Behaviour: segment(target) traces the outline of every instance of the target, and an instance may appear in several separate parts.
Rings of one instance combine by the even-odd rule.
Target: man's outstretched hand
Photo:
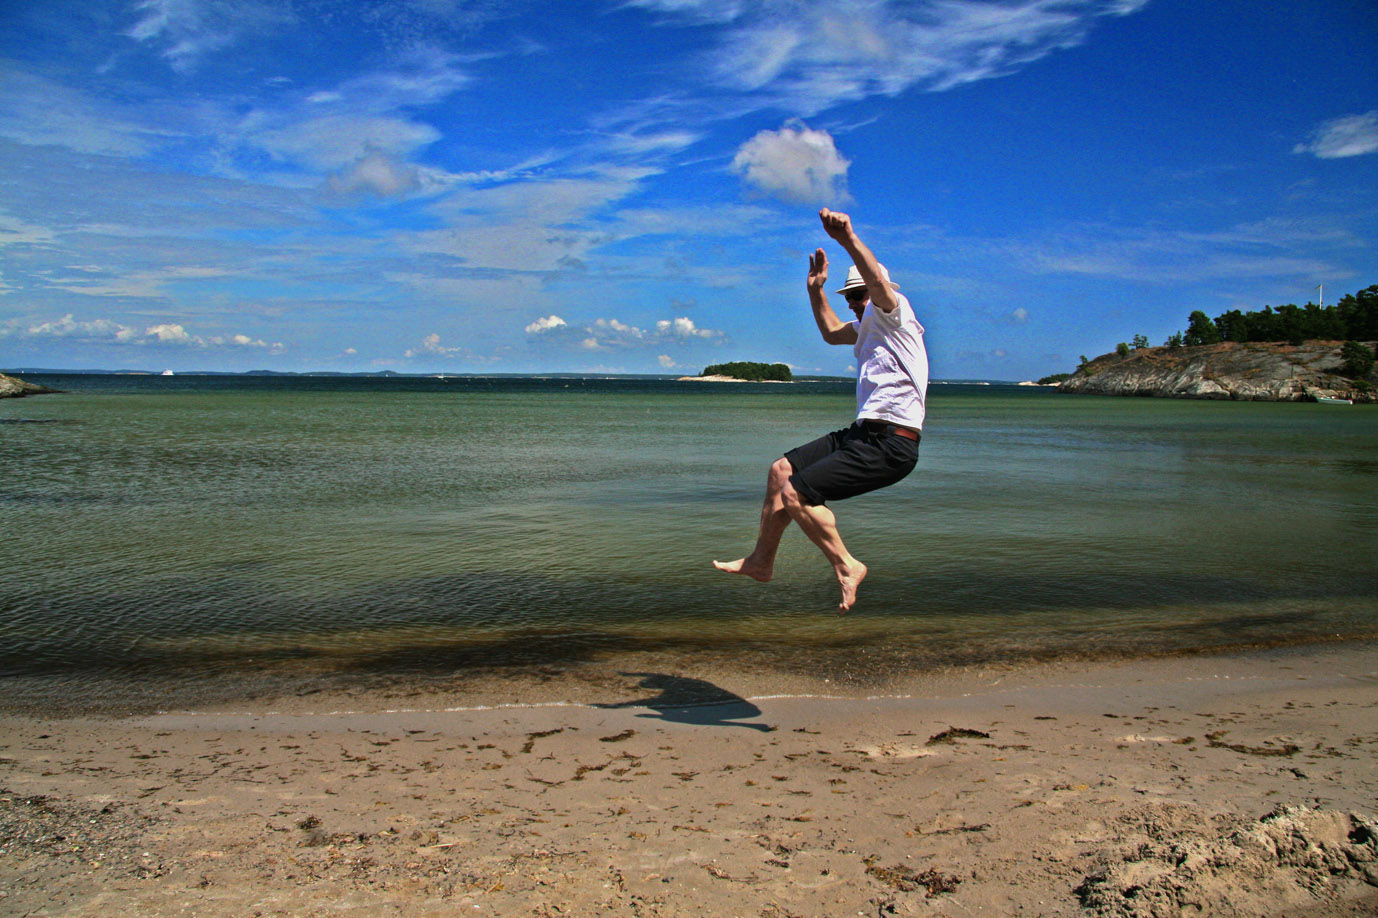
[[[851,218],[846,214],[824,208],[819,213],[825,231],[829,237],[840,243],[844,243],[852,234]]]
[[[810,258],[807,286],[810,291],[822,290],[827,281],[828,273],[828,260],[823,249],[819,248]]]

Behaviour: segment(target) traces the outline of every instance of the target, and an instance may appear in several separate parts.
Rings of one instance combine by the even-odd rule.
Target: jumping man
[[[925,410],[928,369],[923,330],[909,303],[870,249],[858,238],[848,215],[824,209],[819,213],[826,234],[843,247],[854,261],[841,292],[857,318],[844,323],[828,303],[824,290],[829,263],[822,247],[811,256],[807,285],[813,315],[824,340],[829,344],[853,346],[857,367],[857,420],[850,426],[789,451],[770,467],[757,542],[750,555],[733,562],[713,562],[716,568],[765,582],[771,579],[779,541],[791,521],[795,521],[831,564],[842,593],[837,612],[844,615],[855,604],[858,587],[867,574],[867,567],[848,552],[838,532],[834,514],[825,505],[828,500],[840,500],[894,484],[908,475],[915,465]]]

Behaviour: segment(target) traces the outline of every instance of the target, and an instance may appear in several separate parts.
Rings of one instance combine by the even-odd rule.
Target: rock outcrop
[[[1275,401],[1300,401],[1328,397],[1349,398],[1356,402],[1375,402],[1374,380],[1359,381],[1340,376],[1342,342],[1310,341],[1297,345],[1274,343],[1227,343],[1189,347],[1159,347],[1134,350],[1125,355],[1108,354],[1091,361],[1058,386],[1058,391],[1083,394]]]
[[[2,374],[0,374],[0,398],[13,397],[56,392],[54,390]]]

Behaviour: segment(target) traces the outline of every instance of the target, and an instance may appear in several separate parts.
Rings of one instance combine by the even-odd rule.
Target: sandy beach
[[[1378,914],[1378,655],[1372,645],[1338,644],[1234,655],[1032,665],[951,672],[872,698],[845,692],[761,692],[740,674],[615,673],[597,703],[563,704],[548,683],[538,705],[511,705],[494,692],[299,697],[168,713],[50,719],[8,714],[0,718],[0,909],[7,916],[606,915],[663,916],[1026,915],[1075,916],[1345,916]],[[678,701],[709,682],[733,702],[689,706]]]

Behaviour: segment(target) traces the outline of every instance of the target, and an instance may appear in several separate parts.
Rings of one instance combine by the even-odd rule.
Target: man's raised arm
[[[824,340],[830,344],[854,344],[857,339],[856,328],[849,322],[845,322],[840,319],[827,301],[825,286],[828,274],[828,264],[826,255],[823,249],[819,248],[810,259],[810,269],[807,282],[811,308],[816,322]]]
[[[819,212],[826,233],[841,245],[848,252],[866,284],[872,304],[886,313],[892,312],[898,305],[898,299],[894,291],[885,280],[878,261],[869,248],[858,237],[847,214],[832,211],[825,208]]]

